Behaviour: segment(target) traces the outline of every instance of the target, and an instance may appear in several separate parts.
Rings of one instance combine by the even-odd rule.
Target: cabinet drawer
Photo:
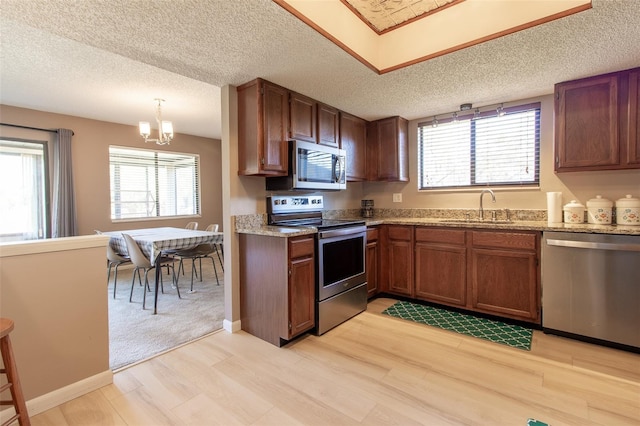
[[[404,226],[400,225],[400,226],[393,225],[388,227],[388,235],[389,239],[396,240],[401,240],[410,241],[413,228],[412,226]]]
[[[378,228],[368,228],[367,231],[367,241],[369,242],[378,240],[379,236],[379,232]]]
[[[490,247],[502,249],[509,249],[530,250],[535,251],[537,246],[537,233],[509,232],[493,232],[472,231],[471,233],[472,243],[473,247]]]
[[[459,230],[445,229],[426,227],[416,227],[415,234],[416,242],[443,243],[457,245],[465,245],[465,230]]]
[[[303,236],[297,237],[290,238],[288,243],[289,249],[289,258],[293,259],[305,256],[313,256],[314,250],[315,245],[313,236]]]

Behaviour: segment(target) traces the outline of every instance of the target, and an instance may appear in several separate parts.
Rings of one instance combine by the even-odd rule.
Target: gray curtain
[[[58,129],[56,137],[52,145],[52,192],[51,209],[52,230],[51,234],[53,238],[73,236],[77,235],[77,228],[72,163],[72,152],[71,141],[73,133],[70,129]]]

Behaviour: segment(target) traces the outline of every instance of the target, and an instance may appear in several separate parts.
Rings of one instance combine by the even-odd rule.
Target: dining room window
[[[111,220],[124,220],[173,217],[198,216],[200,211],[199,156],[194,154],[138,149],[116,146],[109,146],[111,214]]]
[[[48,180],[47,142],[10,139],[0,139],[0,179],[3,183],[0,187],[0,236],[0,242],[41,239],[49,237]]]

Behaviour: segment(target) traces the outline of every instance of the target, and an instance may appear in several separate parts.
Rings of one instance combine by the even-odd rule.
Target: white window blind
[[[111,220],[180,216],[192,216],[200,214],[199,161],[199,155],[109,146],[111,198]]]
[[[507,108],[504,115],[500,116],[494,111],[480,113],[477,117],[472,114],[439,121],[435,127],[430,122],[418,123],[419,178],[419,189],[437,189],[495,185],[506,186],[527,186],[539,184],[540,120],[540,103]]]

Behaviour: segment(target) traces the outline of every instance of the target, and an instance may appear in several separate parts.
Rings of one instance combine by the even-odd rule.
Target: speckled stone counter
[[[477,220],[477,209],[376,209],[373,218],[361,218],[359,209],[348,210],[332,210],[323,212],[323,217],[330,219],[355,219],[364,220],[367,226],[373,226],[387,224],[478,229],[552,231],[622,235],[640,235],[640,226],[606,225],[557,223],[549,224],[546,219],[546,210],[518,210],[508,211],[502,210],[496,211],[496,222],[491,221],[491,209],[485,212],[486,220],[480,223]],[[239,233],[284,237],[290,237],[318,232],[316,228],[312,227],[299,228],[270,226],[266,225],[266,215],[252,215],[236,216],[235,225],[235,231]],[[504,223],[509,217],[510,223]],[[465,222],[468,217],[471,221]]]

